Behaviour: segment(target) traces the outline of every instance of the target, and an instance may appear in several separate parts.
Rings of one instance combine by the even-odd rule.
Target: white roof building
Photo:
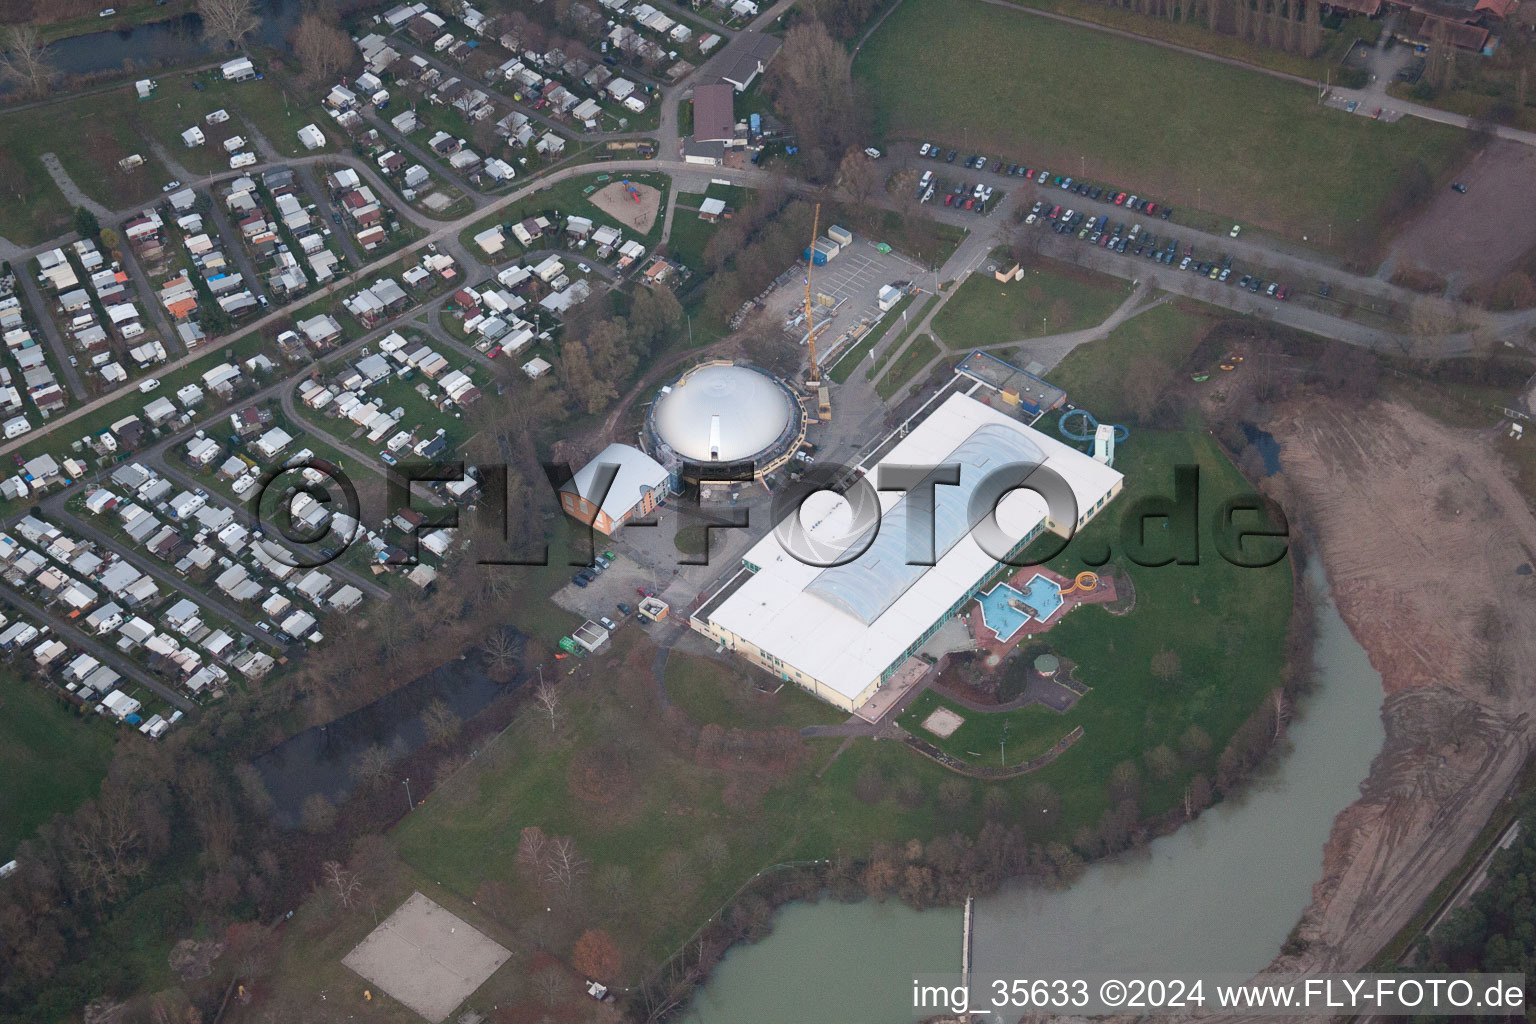
[[[933,565],[914,564],[909,554],[907,493],[899,490],[879,490],[880,530],[856,559],[830,568],[810,564],[788,551],[774,530],[748,550],[742,561],[751,576],[713,609],[697,629],[783,680],[794,682],[836,706],[852,711],[867,701],[949,617],[959,612],[1009,553],[983,548],[968,510],[980,486],[994,470],[1021,465],[1046,467],[1070,487],[1081,527],[1121,490],[1123,476],[1087,455],[966,396],[955,393],[888,453],[881,463],[896,466],[960,466],[960,484],[936,487],[931,518]],[[798,513],[808,544],[819,548],[827,562],[865,538],[853,534],[849,499],[829,491],[815,493]],[[1054,523],[1043,497],[1031,490],[1013,489],[996,503],[996,525],[1014,552],[1045,530],[1069,534],[1075,525]]]

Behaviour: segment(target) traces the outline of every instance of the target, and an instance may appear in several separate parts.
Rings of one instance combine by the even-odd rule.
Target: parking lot
[[[811,268],[811,285],[813,296],[824,295],[833,300],[830,306],[818,303],[813,313],[818,323],[831,319],[831,326],[818,332],[818,354],[825,357],[833,351],[837,339],[859,323],[874,319],[879,314],[878,295],[883,286],[916,280],[926,270],[894,251],[881,253],[875,241],[858,236],[826,264]],[[791,275],[787,281],[766,298],[768,313],[780,319],[787,334],[802,342],[806,331],[803,314],[805,294],[803,276]]]

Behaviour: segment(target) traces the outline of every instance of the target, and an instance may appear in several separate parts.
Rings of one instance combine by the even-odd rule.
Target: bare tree
[[[422,713],[421,719],[429,740],[433,744],[449,742],[457,736],[462,724],[460,718],[440,699],[434,699]]]
[[[338,861],[332,860],[322,864],[322,877],[325,888],[334,896],[343,909],[350,909],[357,904],[362,894],[362,884],[359,875],[346,869]]]
[[[503,630],[498,629],[481,644],[481,650],[489,666],[493,670],[505,673],[518,661],[520,654],[519,646]],[[510,573],[501,572],[494,576],[510,578]]]
[[[45,47],[35,26],[25,24],[9,27],[0,46],[0,80],[14,81],[27,94],[38,96],[45,95],[59,72],[48,58]]]
[[[534,702],[541,711],[548,716],[552,733],[556,731],[559,723],[561,712],[561,697],[555,685],[547,681],[541,681],[534,691]]]
[[[1151,670],[1154,675],[1165,683],[1173,681],[1180,674],[1180,661],[1176,652],[1165,648],[1159,650],[1151,660]]]
[[[553,1008],[566,990],[568,981],[563,971],[558,967],[552,964],[539,970],[532,979],[536,990],[549,1007]]]
[[[545,866],[550,841],[538,826],[529,826],[521,829],[516,857],[517,862],[536,872],[542,872]]]
[[[255,12],[254,0],[198,0],[197,8],[203,22],[203,34],[211,41],[237,47],[260,26],[261,19]]]
[[[545,881],[557,891],[562,899],[568,903],[574,900],[586,875],[588,867],[586,859],[580,854],[573,839],[567,836],[553,838],[549,843],[546,858]]]
[[[391,761],[388,752],[376,743],[361,751],[349,772],[357,783],[362,784],[379,785],[388,775]]]
[[[304,67],[305,77],[316,82],[328,80],[350,65],[357,52],[347,33],[316,14],[309,14],[303,18],[294,33],[292,41],[294,52]]]

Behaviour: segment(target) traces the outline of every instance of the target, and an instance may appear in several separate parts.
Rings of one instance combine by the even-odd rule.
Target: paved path
[[[59,189],[71,206],[84,208],[90,211],[105,223],[105,218],[110,217],[110,212],[99,202],[85,194],[76,184],[53,152],[45,152],[39,155],[41,161]]]

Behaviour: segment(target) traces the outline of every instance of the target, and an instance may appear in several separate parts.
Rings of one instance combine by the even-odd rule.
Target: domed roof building
[[[695,367],[659,393],[647,420],[651,440],[663,464],[670,457],[685,464],[684,477],[708,479],[704,466],[752,464],[754,476],[759,477],[783,464],[803,439],[807,420],[799,399],[785,383],[754,367],[719,361]]]

